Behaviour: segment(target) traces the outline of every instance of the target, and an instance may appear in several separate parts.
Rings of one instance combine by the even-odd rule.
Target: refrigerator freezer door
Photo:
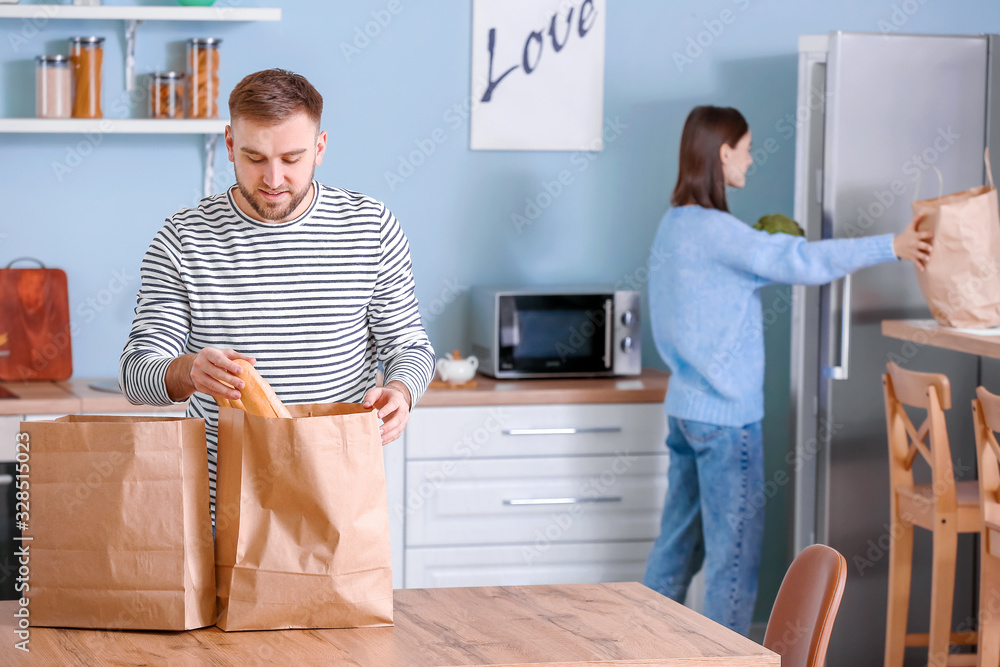
[[[977,381],[978,361],[975,357],[883,338],[879,328],[882,319],[929,316],[910,263],[888,263],[858,271],[845,287],[844,281],[820,291],[820,367],[837,366],[845,345],[850,344],[848,378],[819,380],[818,423],[826,442],[817,458],[817,482],[823,493],[817,500],[817,538],[840,550],[849,561],[849,576],[842,607],[831,643],[829,665],[878,665],[882,663],[890,534],[887,447],[881,376],[889,360],[910,369],[946,373],[951,381],[954,408],[948,418],[956,475],[974,480],[974,445],[968,410]],[[891,35],[837,32],[830,35],[827,69],[823,195],[823,236],[847,238],[900,233],[909,222],[917,181],[924,180],[925,197],[937,185],[932,166],[942,171],[946,193],[983,184],[982,160],[987,122],[987,37],[981,36]],[[921,535],[914,550],[913,601],[911,612],[916,627],[927,627],[931,546]],[[955,615],[957,624],[972,614],[971,542],[962,542],[958,560],[967,564],[956,581]],[[850,289],[850,311],[840,312],[840,289]],[[843,317],[849,317],[849,341],[842,340]]]
[[[825,237],[848,238],[902,232],[910,218],[918,181],[923,177],[924,198],[930,198],[937,182],[932,166],[942,171],[944,192],[956,192],[982,184],[986,125],[987,38],[981,37],[890,35],[839,32],[831,34],[828,70],[823,212]],[[921,309],[926,306],[910,267],[884,264],[859,273],[854,285],[854,312]]]

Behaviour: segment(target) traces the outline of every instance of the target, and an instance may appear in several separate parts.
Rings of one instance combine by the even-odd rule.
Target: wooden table
[[[242,665],[261,664],[381,667],[534,665],[604,667],[619,665],[696,667],[719,666],[780,666],[780,656],[637,583],[636,583],[399,590],[395,593],[395,627],[339,630],[300,630],[225,633],[215,627],[186,632],[117,632],[30,627],[29,655],[14,648],[13,601],[0,603],[0,665]]]
[[[985,357],[1000,359],[1000,336],[985,336],[961,332],[941,326],[935,320],[883,320],[882,325],[882,335],[908,341],[916,344],[929,345]]]

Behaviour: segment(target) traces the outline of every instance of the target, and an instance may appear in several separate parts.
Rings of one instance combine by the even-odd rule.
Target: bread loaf
[[[214,397],[220,407],[232,407],[245,410],[247,413],[263,417],[272,417],[291,418],[290,414],[268,383],[263,378],[250,363],[242,359],[236,359],[235,362],[243,368],[243,372],[239,376],[245,383],[244,388],[240,390],[241,398],[236,400],[219,397]]]

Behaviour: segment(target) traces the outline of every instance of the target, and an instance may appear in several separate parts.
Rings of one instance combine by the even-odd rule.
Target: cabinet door
[[[649,454],[663,453],[666,434],[666,421],[661,404],[627,404],[461,407],[418,407],[413,412],[407,426],[407,459],[484,458],[539,456],[613,455],[621,451]]]
[[[15,453],[16,437],[20,430],[20,423],[23,419],[22,415],[0,416],[0,462],[10,462],[15,460]]]
[[[425,588],[471,586],[498,586],[591,583],[622,581],[641,581],[652,541],[633,542],[553,544],[539,552],[526,546],[456,547],[442,548],[416,548],[407,550],[406,584],[408,588]]]
[[[403,509],[405,465],[404,450],[405,431],[404,436],[382,448],[385,470],[389,515],[390,538],[393,574],[393,588],[404,588],[404,529],[405,513]]]
[[[545,545],[555,542],[625,540],[649,540],[657,538],[666,486],[667,455],[624,455],[613,457],[575,457],[445,461],[416,461],[407,463],[407,546],[522,543]]]

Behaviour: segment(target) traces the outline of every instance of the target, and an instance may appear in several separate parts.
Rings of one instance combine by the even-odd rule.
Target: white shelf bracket
[[[129,19],[125,21],[125,33],[126,41],[125,60],[124,64],[125,70],[125,84],[126,90],[130,92],[135,89],[135,59],[137,30],[140,20]]]
[[[215,193],[214,177],[215,157],[218,140],[221,135],[217,134],[209,134],[205,136],[205,161],[203,191],[203,197],[208,197]]]

